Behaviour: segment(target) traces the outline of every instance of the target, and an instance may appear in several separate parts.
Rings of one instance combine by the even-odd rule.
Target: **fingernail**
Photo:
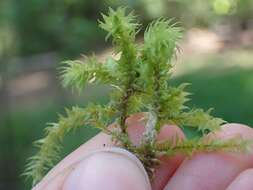
[[[82,190],[86,189],[99,190],[130,190],[151,190],[151,186],[149,180],[149,178],[142,164],[136,156],[129,152],[125,150],[120,148],[113,147],[111,148],[105,148],[92,152],[85,157],[85,159],[73,168],[73,171],[69,175],[66,180],[63,186],[63,190]]]

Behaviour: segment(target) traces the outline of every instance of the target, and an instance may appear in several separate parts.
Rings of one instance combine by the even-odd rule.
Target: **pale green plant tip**
[[[118,73],[114,73],[115,68],[111,67],[108,67],[107,64],[102,64],[97,61],[95,56],[89,56],[91,57],[86,57],[84,61],[76,60],[72,60],[66,61],[61,64],[63,65],[60,69],[61,78],[63,87],[71,87],[72,89],[76,89],[80,92],[83,88],[84,89],[87,84],[107,84],[111,82],[115,82],[113,81],[118,79],[117,78],[116,74]]]
[[[197,127],[198,130],[203,132],[203,133],[207,130],[212,132],[220,129],[221,125],[225,124],[227,122],[223,120],[224,119],[214,117],[210,115],[210,111],[209,109],[206,113],[203,109],[193,109],[188,112],[183,113],[181,118],[183,119],[179,122],[182,122],[181,125],[186,126],[193,127]]]
[[[106,37],[106,41],[111,35],[114,39],[113,42],[118,43],[121,39],[123,36],[132,40],[134,40],[135,34],[136,36],[136,31],[138,31],[139,24],[136,21],[136,16],[131,12],[127,14],[126,12],[126,8],[121,7],[116,10],[114,10],[111,8],[109,8],[109,12],[108,15],[102,14],[103,21],[99,21],[99,27],[108,32],[107,36]]]

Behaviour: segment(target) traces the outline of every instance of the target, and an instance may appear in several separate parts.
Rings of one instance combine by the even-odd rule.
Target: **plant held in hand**
[[[249,142],[238,137],[227,140],[204,140],[203,136],[207,133],[211,133],[219,129],[225,120],[211,116],[209,110],[205,111],[201,109],[191,109],[184,104],[189,100],[189,93],[185,91],[186,84],[182,84],[176,87],[171,86],[169,82],[173,66],[172,59],[175,54],[178,40],[182,37],[182,29],[174,24],[169,20],[161,19],[152,22],[147,28],[144,33],[144,43],[140,45],[135,43],[135,37],[139,29],[140,25],[136,22],[136,18],[133,13],[127,14],[125,8],[119,8],[116,10],[109,9],[108,15],[102,15],[104,21],[99,21],[100,27],[109,33],[106,38],[111,38],[115,49],[115,53],[120,53],[120,59],[115,59],[111,57],[104,63],[99,63],[94,56],[87,57],[85,61],[66,61],[61,69],[61,76],[64,87],[70,87],[81,91],[87,83],[104,84],[111,86],[110,102],[106,105],[99,105],[91,104],[84,108],[74,107],[66,111],[66,116],[60,116],[58,123],[52,123],[46,129],[46,134],[45,138],[38,140],[35,145],[39,147],[38,153],[30,159],[25,173],[33,178],[34,184],[41,180],[46,171],[53,166],[58,158],[58,154],[61,148],[60,144],[67,133],[77,128],[91,125],[112,136],[112,139],[116,142],[123,148],[133,153],[140,159],[151,178],[152,178],[154,168],[159,162],[157,158],[162,155],[172,156],[177,153],[181,153],[190,155],[198,151],[214,151],[218,150],[231,151],[240,151],[249,149]],[[173,142],[169,141],[157,142],[156,137],[162,126],[169,123],[182,127],[191,127],[203,133],[202,137],[182,140],[175,138]],[[143,112],[143,116],[142,120],[146,123],[145,131],[140,145],[136,146],[131,142],[127,132],[126,119],[131,115],[139,112]],[[106,127],[111,123],[115,124],[113,128]]]

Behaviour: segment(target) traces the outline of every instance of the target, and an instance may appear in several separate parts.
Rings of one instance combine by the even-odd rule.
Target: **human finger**
[[[248,168],[253,167],[252,155],[248,154],[232,154],[219,152],[215,153],[200,153],[195,155],[191,158],[185,160],[168,183],[165,188],[165,190],[187,190],[191,189],[198,190],[224,190],[238,174]],[[218,138],[231,138],[235,136],[240,135],[246,139],[253,139],[253,129],[244,125],[236,124],[227,124],[222,127],[222,130],[214,135]]]

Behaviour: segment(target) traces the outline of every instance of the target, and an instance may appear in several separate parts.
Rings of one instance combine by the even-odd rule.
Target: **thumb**
[[[63,190],[84,190],[88,189],[97,190],[130,190],[151,190],[149,179],[145,170],[141,163],[134,155],[127,151],[119,148],[105,148],[94,152],[90,154],[74,168],[65,181],[63,185]]]

